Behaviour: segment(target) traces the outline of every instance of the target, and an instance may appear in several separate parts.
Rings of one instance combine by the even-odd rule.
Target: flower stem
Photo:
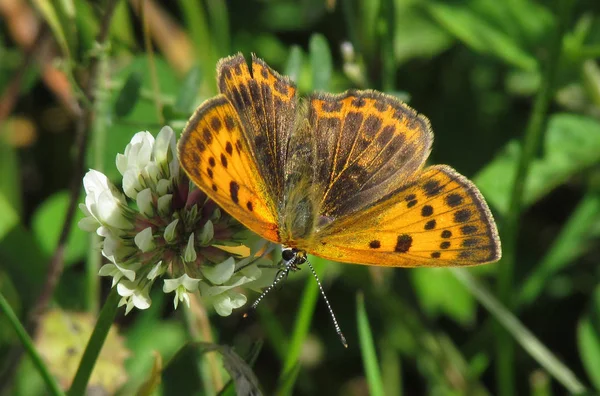
[[[12,326],[29,356],[42,377],[52,395],[65,395],[42,360],[35,347],[32,340],[7,301],[0,292],[0,310],[6,317]]]
[[[561,0],[557,14],[558,22],[546,64],[546,69],[528,122],[523,140],[522,150],[515,176],[511,194],[509,210],[502,230],[502,239],[504,256],[499,265],[498,294],[500,301],[511,310],[513,304],[512,299],[513,295],[514,273],[516,258],[516,252],[523,194],[529,172],[530,165],[539,147],[543,132],[547,119],[547,113],[554,93],[557,71],[560,59],[563,39],[570,17],[570,11],[574,0]],[[499,327],[496,348],[497,359],[496,374],[499,396],[507,396],[515,394],[514,351],[514,343],[509,333]]]
[[[95,327],[87,345],[78,368],[71,387],[67,394],[71,396],[82,395],[85,393],[88,381],[107,336],[112,325],[118,309],[117,305],[120,297],[117,292],[117,288],[113,287],[104,304],[101,310]]]

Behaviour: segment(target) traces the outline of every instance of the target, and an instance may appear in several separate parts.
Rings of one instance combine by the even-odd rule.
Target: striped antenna
[[[283,279],[287,276],[290,270],[292,264],[286,263],[286,267],[281,271],[280,271],[278,275],[270,286],[261,293],[261,294],[251,306],[252,309],[255,309],[265,296]]]
[[[278,274],[270,286],[261,293],[261,294],[251,306],[251,309],[255,309],[264,298],[268,294],[273,290],[276,285],[286,278],[290,271],[295,271],[299,269],[298,265],[302,264],[306,261],[318,285],[321,294],[326,304],[333,322],[336,331],[344,347],[348,348],[347,342],[342,332],[328,299],[327,298],[321,283],[312,265],[306,258],[303,252],[301,256],[298,255],[298,251],[294,249],[286,248],[282,252],[282,256],[284,264],[284,268]],[[244,317],[248,316],[247,312]]]
[[[338,323],[332,308],[325,294],[324,290],[320,281],[313,267],[307,259],[306,262],[308,264],[311,271],[319,287],[322,296],[327,306],[334,325],[336,331],[341,341],[345,348],[349,348],[347,342],[344,336]]]

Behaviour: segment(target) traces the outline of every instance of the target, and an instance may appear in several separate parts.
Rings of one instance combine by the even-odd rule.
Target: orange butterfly
[[[314,93],[302,102],[298,100],[295,84],[253,55],[250,70],[242,54],[220,60],[217,67],[219,95],[203,103],[187,123],[178,145],[181,165],[192,181],[222,208],[261,237],[285,246],[282,253],[286,266],[303,263],[306,253],[341,262],[396,267],[476,265],[496,261],[502,255],[496,226],[486,203],[474,184],[447,165],[423,167],[431,149],[433,135],[428,119],[394,97],[371,90],[350,90],[340,94]]]

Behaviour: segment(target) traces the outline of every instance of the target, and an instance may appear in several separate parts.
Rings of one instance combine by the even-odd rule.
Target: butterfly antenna
[[[318,277],[316,272],[310,262],[308,260],[306,261],[317,283],[320,290],[322,296],[327,306],[334,325],[336,331],[341,341],[345,348],[348,348],[348,345],[335,316],[335,315],[327,298],[321,283]]]
[[[291,266],[290,265],[286,265],[285,269],[279,272],[279,273],[275,279],[270,286],[261,293],[261,294],[252,305],[250,309],[255,309],[265,296],[282,280],[287,276],[291,268]]]

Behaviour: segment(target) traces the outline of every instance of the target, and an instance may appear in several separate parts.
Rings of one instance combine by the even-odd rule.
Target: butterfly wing
[[[294,126],[296,111],[296,88],[289,78],[280,75],[269,67],[265,62],[253,55],[250,70],[242,54],[238,54],[234,56],[222,59],[217,66],[217,79],[220,92],[228,98],[239,115],[244,125],[250,154],[264,179],[270,194],[277,202],[283,202],[283,197],[285,174],[284,168],[287,155],[288,142]]]
[[[316,173],[315,178],[320,197],[320,213],[322,217],[334,219],[346,214],[352,213],[370,205],[410,181],[416,173],[423,165],[430,152],[433,139],[429,121],[411,108],[394,97],[373,91],[351,91],[339,95],[317,94],[309,98],[308,113],[307,117],[317,143]]]
[[[251,230],[269,240],[279,242],[276,205],[264,179],[250,152],[245,126],[234,107],[224,95],[219,95],[203,103],[191,118],[185,128],[178,144],[179,157],[182,167],[193,182],[221,207]]]
[[[321,230],[302,248],[315,255],[337,261],[364,264],[407,267],[426,266],[457,266],[481,264],[498,260],[501,255],[500,241],[493,218],[486,203],[476,187],[467,179],[448,166],[440,165],[427,168],[410,183],[362,211],[340,218]]]

